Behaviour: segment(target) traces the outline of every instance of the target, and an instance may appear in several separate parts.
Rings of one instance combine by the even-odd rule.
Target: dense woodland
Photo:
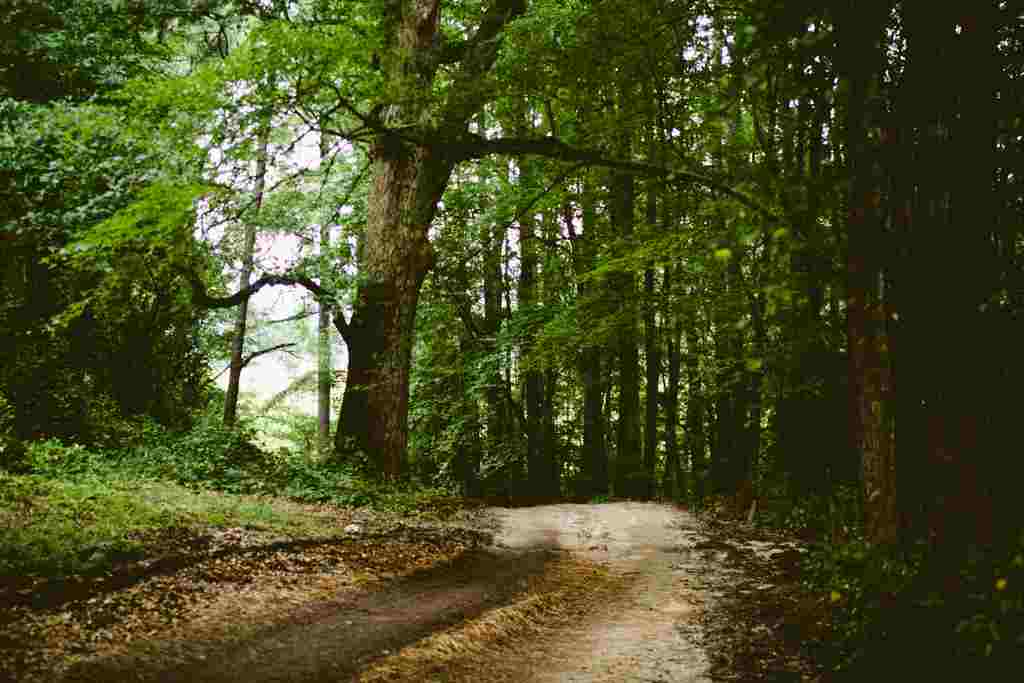
[[[136,464],[191,483],[318,498],[370,496],[375,487],[434,486],[465,496],[529,503],[557,500],[664,499],[789,529],[820,545],[806,580],[847,608],[835,624],[863,665],[925,630],[959,662],[1019,659],[1024,641],[1024,553],[1019,496],[1024,468],[1016,432],[1024,367],[1024,9],[1017,0],[936,3],[919,0],[13,0],[0,9],[0,468],[19,475],[80,468],[82,459]],[[317,360],[289,391],[317,395],[318,416],[244,402],[247,365],[259,355],[297,350]],[[249,297],[279,286],[302,292],[306,305],[282,322],[248,311]],[[285,423],[286,448],[260,448],[257,431]],[[286,264],[268,258],[266,245],[285,239],[301,246]],[[226,392],[212,382],[221,367],[230,376]]]

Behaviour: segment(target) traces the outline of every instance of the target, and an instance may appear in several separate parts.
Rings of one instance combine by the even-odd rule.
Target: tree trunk
[[[619,301],[619,316],[617,341],[619,365],[619,390],[615,469],[615,495],[630,498],[642,498],[646,496],[647,486],[642,458],[639,410],[640,403],[639,370],[639,355],[636,339],[636,322],[635,285],[632,273],[626,272],[618,275],[615,284]],[[630,175],[613,173],[611,182],[612,204],[611,219],[621,237],[629,239],[633,232],[635,188],[634,178]]]
[[[526,416],[527,465],[530,496],[542,499],[548,495],[550,470],[544,451],[543,426],[542,416],[544,397],[543,374],[535,365],[534,351],[535,335],[532,329],[524,337],[521,356],[526,368],[523,373],[524,389],[524,409]],[[537,245],[533,215],[520,217],[519,245],[520,249],[520,274],[518,286],[518,301],[521,315],[534,316],[533,308],[536,304]],[[528,177],[528,170],[520,167],[520,179]]]
[[[1009,391],[998,352],[993,352],[990,306],[993,292],[1000,291],[992,239],[997,227],[993,188],[997,163],[994,157],[998,118],[996,92],[1001,74],[996,25],[999,12],[992,1],[973,3],[969,10],[916,2],[903,3],[908,63],[896,111],[900,122],[898,159],[894,174],[901,202],[895,214],[904,231],[905,247],[897,272],[899,315],[900,456],[898,460],[900,505],[914,533],[926,535],[946,550],[991,541],[997,518],[994,489],[1007,478],[1007,465],[994,456],[1006,447],[995,420]],[[960,25],[959,35],[948,27]]]
[[[706,492],[708,473],[706,453],[707,448],[705,426],[705,405],[698,352],[699,344],[696,323],[692,315],[685,323],[687,350],[686,355],[688,389],[686,423],[686,436],[690,461],[690,468],[694,489],[694,501],[699,505],[703,502]]]
[[[610,488],[603,401],[602,349],[597,345],[584,343],[579,356],[579,371],[583,392],[583,463],[584,473],[581,494],[588,497],[608,495]],[[584,277],[593,267],[597,244],[597,224],[594,198],[590,182],[585,178],[582,200],[582,220],[583,234],[574,239],[574,265],[577,284],[577,298],[586,307],[589,303],[589,298],[595,295]]]
[[[232,340],[229,375],[224,407],[223,422],[226,426],[231,426],[236,422],[243,358],[249,301],[249,297],[245,297],[238,306]],[[255,200],[254,212],[258,213],[262,203],[265,186],[269,150],[270,122],[269,118],[260,126],[254,192]],[[242,260],[239,289],[243,289],[249,286],[254,264],[256,233],[255,219],[248,219],[244,228]]]
[[[389,3],[382,17],[381,73],[385,81],[382,91],[392,98],[370,113],[377,134],[369,149],[372,182],[369,190],[364,267],[365,273],[358,288],[351,323],[335,320],[349,347],[350,364],[335,444],[339,454],[351,449],[364,450],[377,477],[394,480],[403,475],[408,437],[408,412],[410,367],[416,309],[423,279],[435,261],[427,232],[458,157],[437,140],[463,136],[470,121],[486,103],[485,93],[475,87],[495,62],[505,24],[525,11],[524,0],[498,0],[485,11],[457,66],[448,71],[453,83],[447,99],[439,105],[430,99],[439,66],[439,42],[440,0],[403,0]],[[416,128],[423,142],[414,142],[389,131],[400,128]]]
[[[318,390],[318,450],[321,458],[329,457],[331,447],[330,432],[331,406],[331,393],[333,370],[331,354],[331,307],[324,302],[319,302],[318,307],[318,376],[317,380]],[[328,257],[331,241],[329,221],[323,220],[319,228],[319,249],[321,274],[325,273],[328,267]],[[327,157],[330,147],[327,135],[321,132],[320,153],[322,166]]]
[[[680,346],[683,329],[681,316],[677,313],[674,315],[666,314],[666,320],[673,320],[672,328],[667,337],[668,377],[668,385],[665,397],[665,467],[663,481],[663,491],[666,498],[674,501],[685,499],[687,495],[686,469],[681,462],[678,443],[679,399],[679,387],[681,379],[681,359]],[[663,292],[667,303],[672,299],[672,265],[666,265],[664,272]],[[671,307],[666,304],[666,311]]]
[[[648,265],[644,273],[644,336],[645,358],[645,386],[644,463],[647,487],[646,496],[649,500],[655,496],[658,435],[659,384],[661,364],[659,342],[657,335],[655,293],[655,274],[653,266]],[[658,226],[658,213],[656,183],[650,182],[646,194],[646,217],[648,229],[656,230]]]
[[[351,322],[341,329],[349,349],[349,366],[336,440],[337,452],[364,451],[376,476],[394,480],[403,474],[408,438],[408,398],[415,315],[421,286],[435,259],[426,233],[453,167],[450,163],[436,158],[431,148],[406,147],[386,136],[376,142],[370,150],[373,178],[369,199],[366,232],[365,274],[359,286]]]
[[[878,259],[881,252],[881,182],[869,138],[869,129],[879,124],[872,109],[876,101],[882,58],[882,40],[888,7],[884,1],[857,2],[843,8],[838,27],[841,50],[840,71],[844,78],[846,89],[846,130],[849,177],[847,236],[847,328],[850,372],[851,433],[854,447],[861,455],[866,534],[873,543],[890,543],[897,540],[899,529],[895,483],[895,458],[892,435],[893,429],[890,408],[890,370],[886,324],[883,271]]]
[[[544,395],[542,409],[542,447],[548,471],[548,495],[553,499],[557,499],[561,494],[561,477],[560,448],[556,426],[556,405],[558,372],[550,361],[544,371],[543,378]],[[560,273],[560,263],[555,255],[547,252],[543,266],[543,298],[545,307],[549,312],[555,310],[558,304],[558,292]],[[555,243],[559,237],[557,215],[548,211],[545,215],[545,240],[549,243]]]
[[[502,309],[501,299],[503,284],[502,249],[505,235],[498,235],[498,227],[485,224],[481,231],[482,242],[485,246],[483,280],[484,310],[483,331],[487,353],[496,357],[493,363],[493,369],[489,374],[485,392],[487,436],[486,451],[493,461],[497,461],[507,437],[508,430],[507,407],[504,386],[505,381],[501,373],[500,363],[497,362],[497,337],[500,330]]]
[[[547,471],[547,496],[556,500],[561,494],[561,470],[558,456],[559,448],[556,426],[555,402],[557,391],[557,378],[558,374],[552,367],[544,371],[543,380],[544,390],[541,421],[542,421],[542,448]]]

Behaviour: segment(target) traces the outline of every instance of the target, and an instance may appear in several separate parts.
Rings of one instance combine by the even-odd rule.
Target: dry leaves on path
[[[53,681],[78,663],[116,655],[149,642],[188,641],[199,637],[227,639],[243,634],[249,624],[266,623],[298,606],[444,563],[487,540],[488,535],[465,528],[434,525],[427,527],[408,526],[382,515],[358,513],[343,516],[351,533],[330,537],[284,539],[258,530],[236,528],[207,531],[183,530],[166,538],[162,556],[142,558],[107,575],[49,585],[39,580],[0,607],[0,680]]]

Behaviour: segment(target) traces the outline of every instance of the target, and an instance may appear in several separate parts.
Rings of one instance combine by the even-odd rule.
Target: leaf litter
[[[52,681],[85,664],[137,651],[173,660],[176,640],[182,644],[199,639],[235,640],[258,626],[285,616],[301,605],[368,588],[448,561],[489,541],[486,516],[475,510],[446,511],[449,521],[410,520],[386,513],[321,505],[309,507],[308,514],[332,517],[339,533],[289,536],[259,528],[170,528],[145,540],[143,554],[116,563],[108,571],[94,575],[49,579],[38,577],[12,577],[0,586],[0,680]]]

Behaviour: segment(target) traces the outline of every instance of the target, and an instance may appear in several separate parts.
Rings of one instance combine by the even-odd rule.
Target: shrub
[[[15,412],[13,407],[4,395],[0,392],[0,470],[15,471],[21,471],[27,467],[25,460],[25,449],[23,445],[17,438],[14,431],[15,421]]]
[[[51,438],[39,441],[30,442],[27,447],[26,460],[29,472],[48,478],[61,479],[77,479],[87,474],[110,468],[110,460],[102,453],[91,450],[79,444],[66,444],[58,438]]]
[[[804,559],[804,589],[831,604],[830,637],[825,654],[831,669],[848,672],[849,680],[867,680],[874,677],[901,678],[892,668],[894,660],[913,664],[907,676],[923,679],[957,679],[972,675],[985,679],[984,671],[995,671],[1019,659],[1024,640],[1024,533],[989,549],[970,549],[966,555],[942,547],[928,548],[923,542],[908,548],[874,547],[857,538],[844,543],[818,546]]]
[[[187,486],[212,488],[235,493],[258,493],[267,490],[267,477],[275,468],[271,457],[255,445],[253,433],[244,426],[227,427],[210,417],[200,421],[191,429],[183,433],[169,432],[153,422],[147,422],[142,431],[142,443],[128,454],[128,464],[144,473],[178,482]]]

